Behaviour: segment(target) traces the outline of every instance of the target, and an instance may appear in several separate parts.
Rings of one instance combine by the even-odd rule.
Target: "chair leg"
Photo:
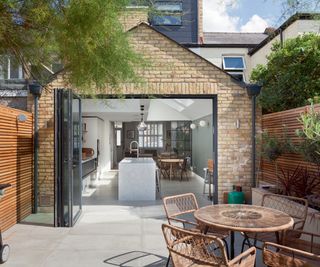
[[[224,239],[222,239],[225,244],[226,248],[226,250],[227,258],[231,260],[230,258],[229,251],[229,247],[227,241]]]
[[[171,255],[169,253],[168,259],[167,257],[166,267],[169,267],[170,261],[171,259]]]

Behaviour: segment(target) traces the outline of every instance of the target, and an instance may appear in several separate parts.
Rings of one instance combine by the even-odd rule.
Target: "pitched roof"
[[[163,36],[164,37],[177,45],[189,53],[192,54],[197,57],[206,62],[214,68],[217,69],[223,73],[227,76],[229,76],[234,83],[243,88],[247,87],[246,86],[246,84],[244,82],[240,81],[230,74],[224,70],[214,64],[205,58],[201,56],[189,49],[185,46],[181,44],[175,40],[169,37],[160,31],[156,29],[147,23],[145,22],[140,22],[140,23],[133,27],[128,30],[128,32],[130,32],[142,26],[144,26]]]
[[[254,45],[254,46],[262,42],[269,35],[262,33],[252,33],[220,32],[204,32],[204,44],[234,44],[243,45],[241,44],[248,45]]]
[[[312,20],[316,18],[317,19],[320,14],[320,13],[296,13],[296,14],[292,16],[286,21],[278,28],[274,31],[274,33],[270,35],[259,44],[251,50],[250,50],[248,54],[251,55],[252,55],[259,50],[268,43],[274,38],[287,28],[296,21],[299,20]]]

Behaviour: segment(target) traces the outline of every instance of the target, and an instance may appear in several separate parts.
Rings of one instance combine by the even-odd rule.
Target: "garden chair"
[[[269,242],[265,242],[263,246],[263,263],[268,266],[273,267],[281,267],[285,266],[292,267],[318,267],[320,262],[320,255],[319,255],[294,248]]]
[[[171,225],[178,224],[180,227],[182,223],[183,228],[188,229],[194,232],[200,232],[204,229],[195,221],[193,213],[199,209],[199,207],[195,195],[192,193],[183,194],[165,197],[163,198],[163,202],[166,215],[169,224]],[[207,232],[207,235],[213,235],[218,237],[222,239],[226,246],[228,248],[228,244],[225,239],[229,236],[230,232],[228,230],[224,230],[210,227]],[[227,254],[228,250],[227,248]]]
[[[280,195],[274,194],[264,194],[262,201],[262,206],[278,210],[288,214],[293,218],[294,222],[293,229],[302,230],[304,226],[307,215],[308,209],[308,201],[305,199],[289,196]],[[264,242],[280,243],[282,238],[278,232],[271,232],[267,233],[243,233],[244,237],[242,248],[242,252],[245,245],[252,246],[251,241],[250,243],[250,238],[253,239],[253,246],[257,247],[257,241]]]
[[[210,236],[176,227],[171,225],[163,224],[162,229],[164,236],[174,267],[187,267],[191,266],[195,267],[206,266],[230,266],[249,267],[253,267],[255,263],[256,249],[253,247],[249,249],[233,259],[229,261],[227,255],[224,243],[220,238],[214,236]]]

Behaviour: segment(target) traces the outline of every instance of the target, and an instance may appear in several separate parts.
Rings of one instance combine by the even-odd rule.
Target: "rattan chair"
[[[311,253],[320,257],[320,234],[312,233],[304,231],[298,230],[288,230],[285,234],[283,242],[283,245],[288,246],[295,249],[301,250],[306,252]],[[320,267],[320,263],[319,261],[319,265]]]
[[[285,266],[292,267],[316,267],[320,266],[320,256],[312,253],[282,245],[277,244],[268,242],[263,244],[263,261],[267,266],[274,267],[281,267]]]
[[[293,229],[301,230],[304,226],[307,215],[308,209],[308,201],[305,199],[289,196],[280,195],[274,194],[264,194],[262,201],[262,206],[278,210],[288,214],[293,218],[294,222]],[[244,237],[242,248],[242,252],[245,245],[251,246],[253,245],[257,248],[257,241],[263,242],[267,242],[280,243],[282,238],[279,232],[273,232],[269,233],[243,233]],[[253,239],[253,243],[252,245],[249,238]]]
[[[254,247],[250,248],[246,251],[230,261],[228,259],[224,243],[219,237],[205,235],[176,227],[171,225],[163,224],[162,229],[165,239],[174,267],[178,267],[223,266],[253,267],[255,263],[256,251]]]
[[[192,228],[199,231],[204,228],[196,222],[193,215],[195,211],[200,209],[195,196],[192,192],[183,194],[165,197],[163,198],[163,202],[166,215],[169,224],[180,224],[179,226],[183,225],[184,228]],[[215,235],[223,239],[227,238],[230,233],[228,230],[223,230],[218,228],[214,228],[210,227],[207,232]]]

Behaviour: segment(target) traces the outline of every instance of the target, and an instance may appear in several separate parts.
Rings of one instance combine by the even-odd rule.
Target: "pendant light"
[[[145,131],[147,128],[147,126],[145,122],[144,121],[144,112],[143,114],[144,110],[144,105],[141,105],[140,108],[141,112],[140,116],[141,114],[141,120],[137,127],[138,131]]]

